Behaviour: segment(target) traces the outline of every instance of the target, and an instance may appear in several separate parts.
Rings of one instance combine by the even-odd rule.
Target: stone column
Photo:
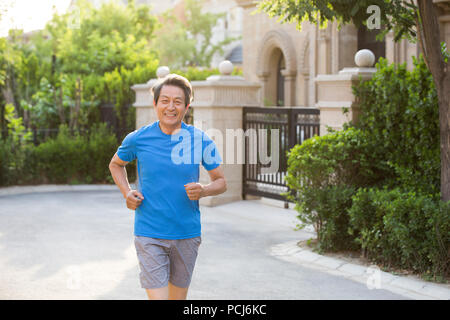
[[[330,36],[331,30],[329,26],[327,29],[318,29],[318,37],[317,41],[318,51],[317,61],[318,67],[318,74],[331,74],[331,51]]]
[[[261,84],[261,87],[259,95],[260,105],[261,106],[265,106],[265,103],[264,98],[265,98],[268,86],[268,81],[269,73],[267,72],[260,72],[258,75],[259,80]]]
[[[316,106],[320,111],[320,134],[323,135],[327,134],[326,125],[338,130],[342,130],[343,124],[351,120],[355,123],[358,119],[359,107],[355,101],[355,97],[352,91],[352,86],[358,84],[361,80],[370,80],[377,69],[372,67],[375,61],[375,56],[370,50],[364,49],[356,53],[355,58],[356,68],[344,68],[338,74],[332,75],[318,75],[315,80],[317,87],[317,100]],[[348,113],[344,114],[343,107],[348,108]]]
[[[208,77],[206,81],[192,81],[194,99],[191,105],[193,111],[194,125],[207,133],[215,142],[223,160],[222,166],[224,171],[227,183],[227,191],[221,195],[210,197],[201,198],[199,204],[207,206],[213,206],[235,201],[242,200],[243,150],[244,146],[241,138],[243,134],[243,106],[261,106],[259,91],[260,84],[247,82],[244,78],[230,75],[234,66],[228,61],[224,61],[218,66],[221,74]],[[200,173],[200,184],[207,184],[211,181],[206,170],[202,167]]]
[[[281,73],[284,77],[284,97],[285,101],[284,102],[284,106],[294,106],[296,105],[295,98],[295,91],[296,77],[296,73],[287,70],[283,70]]]
[[[153,96],[150,90],[159,78],[165,77],[170,72],[169,68],[165,66],[162,66],[157,69],[157,75],[158,79],[154,79],[150,79],[147,83],[143,84],[137,84],[132,86],[131,89],[135,91],[136,95],[136,99],[133,105],[136,109],[136,130],[144,126],[152,123],[158,120],[157,116],[155,113],[153,105]]]

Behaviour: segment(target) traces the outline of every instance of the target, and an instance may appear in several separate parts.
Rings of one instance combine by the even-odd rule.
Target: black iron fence
[[[243,172],[243,197],[253,195],[288,201],[280,194],[289,191],[285,179],[287,168],[287,152],[296,145],[315,135],[320,135],[320,111],[314,108],[292,107],[243,107],[243,128],[245,133],[245,162]],[[253,155],[256,151],[257,156]]]

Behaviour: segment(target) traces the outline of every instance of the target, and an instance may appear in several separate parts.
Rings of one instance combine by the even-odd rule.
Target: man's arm
[[[112,176],[115,183],[119,188],[122,194],[126,200],[127,207],[130,209],[135,210],[141,203],[144,198],[142,194],[136,190],[132,190],[128,181],[126,168],[124,167],[129,163],[121,160],[116,153],[113,157],[109,165],[109,168]]]
[[[227,190],[226,181],[224,175],[223,170],[221,166],[220,166],[212,170],[208,171],[211,181],[208,185],[204,185],[204,186],[199,183],[190,183],[185,185],[186,192],[190,200],[198,200],[202,197],[218,195],[225,192]]]

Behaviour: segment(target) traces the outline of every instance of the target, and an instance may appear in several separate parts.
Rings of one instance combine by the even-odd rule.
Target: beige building
[[[395,63],[401,63],[406,62],[408,67],[412,67],[412,56],[417,56],[419,52],[418,46],[405,40],[394,43],[392,34],[388,35],[384,42],[375,41],[373,33],[358,30],[353,25],[348,25],[338,30],[336,23],[330,23],[327,29],[321,29],[317,26],[308,22],[304,22],[300,32],[294,24],[279,24],[276,18],[271,18],[265,13],[255,13],[257,1],[247,0],[235,0],[244,9],[243,20],[243,66],[244,76],[246,80],[258,82],[262,85],[262,101],[264,105],[296,106],[313,107],[318,105],[318,92],[317,76],[322,75],[335,75],[345,68],[355,67],[354,56],[359,49],[369,49],[374,52],[377,59],[382,56]],[[450,0],[433,0],[439,8],[442,34],[442,40],[450,45]]]

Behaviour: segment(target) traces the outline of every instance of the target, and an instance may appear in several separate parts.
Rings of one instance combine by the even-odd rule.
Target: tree
[[[188,66],[201,66],[206,67],[210,66],[213,56],[218,52],[223,53],[223,47],[237,39],[232,37],[228,37],[216,43],[213,42],[213,29],[217,24],[218,20],[224,17],[225,13],[212,14],[214,13],[202,13],[202,0],[186,0],[183,20],[176,16],[170,11],[166,12],[162,18],[161,29],[157,32],[158,36],[155,41],[155,45],[159,48],[160,52],[161,62],[168,65],[175,69]]]
[[[23,116],[26,127],[55,128],[60,124],[68,124],[72,127],[86,127],[99,120],[99,104],[104,103],[114,103],[121,128],[131,127],[134,108],[124,108],[134,101],[134,93],[130,87],[134,84],[145,82],[154,76],[158,64],[157,53],[150,45],[157,22],[156,18],[151,14],[148,6],[135,6],[134,1],[129,1],[126,6],[116,1],[109,2],[96,9],[87,0],[77,0],[72,11],[61,15],[55,14],[44,29],[24,37],[21,30],[10,30],[9,38],[0,38],[0,90],[2,101],[0,101],[0,117],[4,115],[4,104],[11,103],[16,107],[18,116]]]
[[[428,68],[433,76],[438,97],[440,132],[441,170],[441,200],[450,202],[450,75],[449,56],[445,44],[440,44],[440,33],[437,15],[437,9],[431,0],[317,0],[313,1],[307,0],[264,0],[259,3],[258,8],[273,17],[278,17],[280,22],[295,22],[300,30],[302,21],[309,21],[313,23],[318,23],[323,27],[329,21],[338,21],[339,25],[351,23],[358,27],[366,26],[369,15],[366,8],[375,4],[380,10],[380,22],[385,28],[378,38],[382,37],[391,30],[394,34],[394,41],[406,38],[412,41],[417,41],[423,55]]]
[[[156,18],[150,14],[149,6],[135,6],[133,1],[129,1],[127,6],[113,1],[102,4],[97,10],[85,1],[77,1],[78,27],[67,29],[58,40],[57,49],[57,57],[60,76],[60,81],[65,80],[71,89],[71,95],[74,107],[70,109],[69,122],[71,127],[87,123],[87,114],[82,110],[104,103],[111,103],[115,105],[117,117],[119,121],[118,126],[122,128],[130,126],[135,121],[128,121],[130,114],[135,109],[125,108],[133,102],[134,96],[131,86],[135,83],[145,82],[153,76],[158,64],[156,51],[150,45],[157,22]],[[56,17],[53,22],[57,25],[52,29],[52,23],[48,25],[49,30],[54,29],[59,30]]]

